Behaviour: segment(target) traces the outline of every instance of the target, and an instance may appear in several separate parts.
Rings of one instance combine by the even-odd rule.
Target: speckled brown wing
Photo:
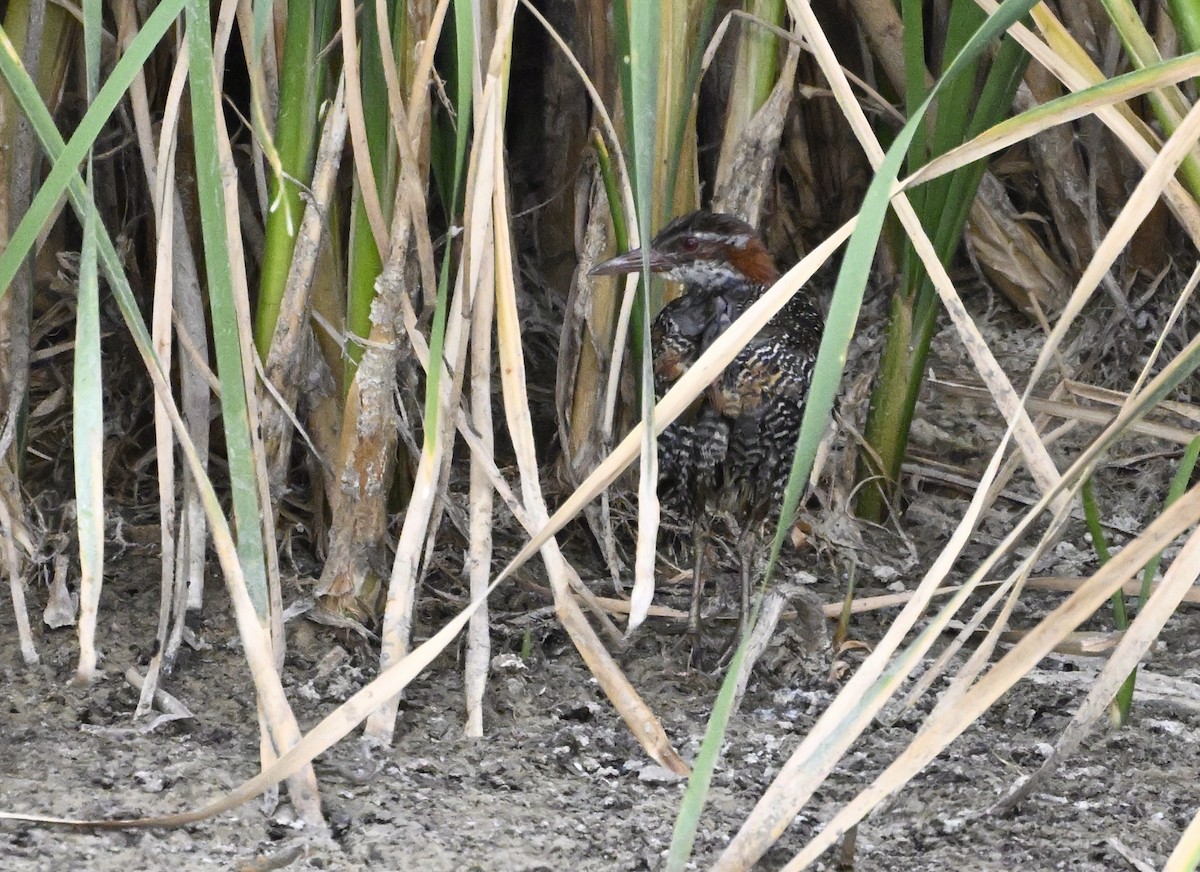
[[[702,509],[719,469],[724,464],[729,432],[728,422],[712,410],[703,396],[661,434],[658,441],[659,495],[670,510],[686,515]],[[661,310],[652,327],[656,395],[659,399],[695,362],[706,347],[729,323],[725,305],[721,300],[690,292],[670,302]]]
[[[820,338],[821,317],[813,305],[803,300],[782,312],[778,323],[769,325],[738,354],[709,391],[710,405],[728,424],[729,431],[718,505],[721,510],[742,513],[754,524],[776,512],[790,471]]]

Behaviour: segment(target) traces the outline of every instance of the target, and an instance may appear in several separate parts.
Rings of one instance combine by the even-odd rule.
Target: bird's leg
[[[704,583],[704,562],[708,544],[709,524],[705,513],[702,508],[693,520],[692,544],[693,548],[693,581],[691,599],[686,634],[691,641],[691,651],[689,665],[694,666],[698,663],[702,636],[701,615],[701,605]]]
[[[728,665],[747,631],[750,612],[750,597],[759,541],[759,524],[749,520],[737,534],[737,549],[740,574],[740,594],[738,620],[735,632],[728,640],[717,662],[722,668]]]
[[[737,546],[739,558],[741,587],[737,630],[733,640],[735,645],[739,643],[746,631],[750,612],[750,597],[753,572],[758,554],[759,538],[758,532],[759,524],[747,521],[739,536]]]

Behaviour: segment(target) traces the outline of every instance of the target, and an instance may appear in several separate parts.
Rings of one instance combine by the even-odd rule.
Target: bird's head
[[[662,274],[666,279],[694,287],[720,291],[741,286],[769,286],[780,276],[773,260],[753,227],[735,216],[701,210],[676,218],[655,237],[649,248],[649,267],[651,272]],[[642,267],[642,249],[638,248],[601,263],[591,270],[591,275],[622,275],[640,271]]]

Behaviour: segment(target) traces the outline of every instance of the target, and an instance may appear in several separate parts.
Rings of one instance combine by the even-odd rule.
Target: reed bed
[[[284,782],[301,819],[319,831],[325,824],[314,757],[357,731],[377,746],[392,742],[401,693],[465,632],[463,730],[482,738],[491,646],[487,598],[533,559],[542,562],[557,621],[647,756],[688,781],[666,868],[686,868],[726,727],[783,605],[770,600],[733,655],[696,759],[687,761],[613,655],[639,625],[671,615],[656,597],[664,566],[654,441],[795,293],[828,294],[828,317],[787,494],[760,592],[769,592],[810,482],[825,507],[902,527],[910,430],[922,391],[940,390],[1002,416],[1004,433],[965,480],[971,496],[943,547],[916,569],[896,602],[828,604],[829,615],[870,607],[898,609],[711,868],[747,870],[766,853],[883,709],[945,686],[910,746],[817,832],[784,868],[810,867],[1112,601],[1118,633],[1089,693],[1043,766],[999,803],[1012,808],[1095,728],[1113,703],[1129,719],[1138,664],[1200,575],[1200,493],[1191,483],[1198,447],[1192,391],[1200,344],[1191,334],[1200,226],[1200,24],[1185,0],[1139,12],[1132,4],[850,2],[822,10],[800,0],[536,3],[531,0],[347,0],[49,4],[9,2],[0,33],[0,204],[0,551],[26,664],[38,661],[25,582],[50,553],[74,561],[79,683],[98,678],[98,606],[106,562],[106,514],[119,513],[132,485],[109,461],[128,379],[147,385],[144,477],[156,493],[162,592],[153,658],[141,676],[141,715],[171,683],[189,611],[199,609],[211,542],[257,694],[261,773],[197,810],[129,821],[67,821],[5,811],[0,817],[99,827],[179,824],[216,815]],[[587,275],[593,263],[647,240],[672,216],[704,205],[745,216],[792,265],[657,403],[650,368],[650,319],[676,289],[637,275],[620,284]],[[377,675],[320,723],[302,731],[284,691],[285,605],[302,598],[323,622],[379,634]],[[1115,554],[1105,550],[1105,459],[1130,434],[1155,441],[1176,465],[1158,504]],[[1082,503],[1101,564],[1091,577],[1066,586],[1036,627],[1004,636],[1041,556],[1067,535]],[[981,279],[1042,332],[1033,370],[1011,374],[963,295]],[[453,536],[470,602],[417,645],[413,632],[425,576]],[[1097,310],[1111,314],[1109,345],[1137,362],[1096,387],[1074,334]],[[1033,493],[990,554],[962,565],[972,538],[1014,481]],[[949,387],[927,381],[931,339],[948,324],[976,383]],[[301,516],[318,575],[299,586],[280,571],[284,519]],[[872,356],[870,397],[851,407],[845,369],[852,342],[873,330],[884,337]],[[44,385],[47,335],[66,335],[73,370],[55,394]],[[30,444],[68,420],[73,453],[30,463]],[[74,498],[50,512],[28,496],[61,472]],[[1192,822],[1166,868],[1195,868],[1200,825]],[[497,559],[498,515],[525,531],[507,563]],[[561,534],[586,528],[606,566],[601,574]],[[887,292],[886,324],[867,323],[863,301]],[[51,282],[64,255],[73,264],[65,297]]]

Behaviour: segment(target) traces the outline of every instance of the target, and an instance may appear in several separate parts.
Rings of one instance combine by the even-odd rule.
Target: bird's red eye
[[[696,251],[699,246],[699,240],[693,236],[685,236],[681,241],[681,245],[684,250],[690,252]]]

